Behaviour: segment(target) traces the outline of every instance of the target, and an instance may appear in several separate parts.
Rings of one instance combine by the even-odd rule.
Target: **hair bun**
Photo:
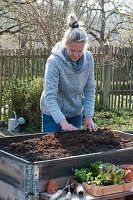
[[[68,17],[68,23],[69,27],[74,28],[78,28],[79,27],[79,23],[78,23],[76,15],[73,13],[71,13]]]
[[[73,13],[71,13],[68,17],[68,21],[67,21],[70,28],[67,30],[66,31],[64,35],[63,42],[65,45],[70,42],[83,42],[85,45],[87,41],[87,34],[83,27],[82,26],[81,22],[77,21],[76,15]]]
[[[72,28],[78,28],[79,26],[78,21],[76,21],[72,24]]]

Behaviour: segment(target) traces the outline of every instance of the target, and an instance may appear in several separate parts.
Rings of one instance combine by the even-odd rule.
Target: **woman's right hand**
[[[62,120],[59,124],[61,127],[63,131],[70,131],[79,130],[79,129],[71,124],[69,124],[66,120]]]

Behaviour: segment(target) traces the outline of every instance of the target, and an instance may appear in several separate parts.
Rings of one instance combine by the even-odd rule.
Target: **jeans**
[[[60,128],[62,127],[54,121],[52,117],[48,115],[42,114],[42,133],[47,133],[51,132],[64,131]],[[82,121],[82,114],[79,114],[78,116],[70,118],[67,117],[66,119],[68,123],[69,123],[80,129],[81,129]]]

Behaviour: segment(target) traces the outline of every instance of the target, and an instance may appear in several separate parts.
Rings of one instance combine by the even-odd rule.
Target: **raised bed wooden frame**
[[[39,199],[39,194],[44,191],[41,185],[47,181],[47,180],[59,178],[68,177],[72,175],[72,168],[78,168],[87,167],[89,162],[101,161],[106,162],[111,162],[115,164],[124,164],[128,163],[133,164],[133,147],[128,149],[122,149],[114,151],[106,152],[102,152],[78,156],[74,156],[66,158],[57,159],[42,161],[34,162],[30,162],[0,150],[0,199],[8,199],[12,200],[16,199],[20,200],[23,199],[30,200],[35,199],[33,200]],[[36,134],[34,135],[30,135],[18,136],[12,137],[0,138],[0,144],[7,145],[7,143],[18,141],[22,141],[26,139],[40,137],[44,134]],[[119,132],[122,136],[133,140],[133,135],[127,133]]]

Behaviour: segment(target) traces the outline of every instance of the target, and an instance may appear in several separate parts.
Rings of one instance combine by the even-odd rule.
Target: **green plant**
[[[104,163],[101,161],[97,161],[93,163],[92,162],[89,164],[89,168],[93,175],[93,177],[95,177],[99,175],[100,170],[99,166]]]
[[[26,109],[28,117],[28,122],[29,126],[33,128],[34,129],[40,129],[41,123],[41,118],[40,103],[40,99],[43,88],[43,78],[34,78],[34,80],[30,82],[30,87],[28,87],[26,101],[27,99],[26,104]]]
[[[115,130],[126,131],[130,130],[130,132],[133,128],[133,112],[130,111],[125,109],[121,110],[117,109],[111,109],[103,107],[104,108],[100,107],[99,108],[95,110],[95,113],[93,119],[96,124],[100,127],[103,128],[108,127],[106,128],[111,128]]]
[[[9,116],[10,116],[11,111],[13,111],[14,110],[18,115],[19,118],[19,114],[24,117],[26,101],[26,97],[27,93],[28,85],[25,81],[25,83],[21,82],[18,78],[14,76],[10,82],[10,83],[7,84],[3,92],[3,102],[6,104],[2,106],[5,107],[3,106],[7,107]]]
[[[87,180],[86,178],[87,183],[91,183],[94,179],[92,172],[88,172],[90,173],[87,173]]]
[[[73,169],[74,175],[76,178],[83,182],[84,181],[88,183],[88,184],[103,185],[121,184],[123,184],[126,182],[122,179],[129,173],[129,170],[125,170],[120,167],[120,166],[109,163],[104,163],[100,161],[96,161],[98,162],[91,163],[89,164],[89,168],[85,168],[78,170],[80,169]]]
[[[102,184],[103,185],[121,184],[125,183],[124,182],[123,178],[125,177],[128,172],[128,171],[123,169],[119,166],[115,166],[115,165],[110,163],[107,163],[99,165],[99,174],[96,178],[95,176],[95,180],[92,182],[97,184],[96,185]]]
[[[21,82],[17,77],[13,77],[13,78],[10,84],[7,85],[3,93],[4,99],[5,104],[8,105],[8,109],[9,115],[10,116],[11,111],[13,111],[14,110],[17,114],[18,117],[24,117],[26,122],[27,133],[28,132],[32,131],[30,132],[40,131],[41,123],[41,118],[40,103],[40,99],[43,88],[43,78],[34,78],[33,81],[27,82]]]
[[[74,171],[74,176],[81,181],[82,181],[82,182],[87,180],[87,174],[91,171],[87,168],[84,168],[80,170],[78,169],[72,169],[73,173]]]

